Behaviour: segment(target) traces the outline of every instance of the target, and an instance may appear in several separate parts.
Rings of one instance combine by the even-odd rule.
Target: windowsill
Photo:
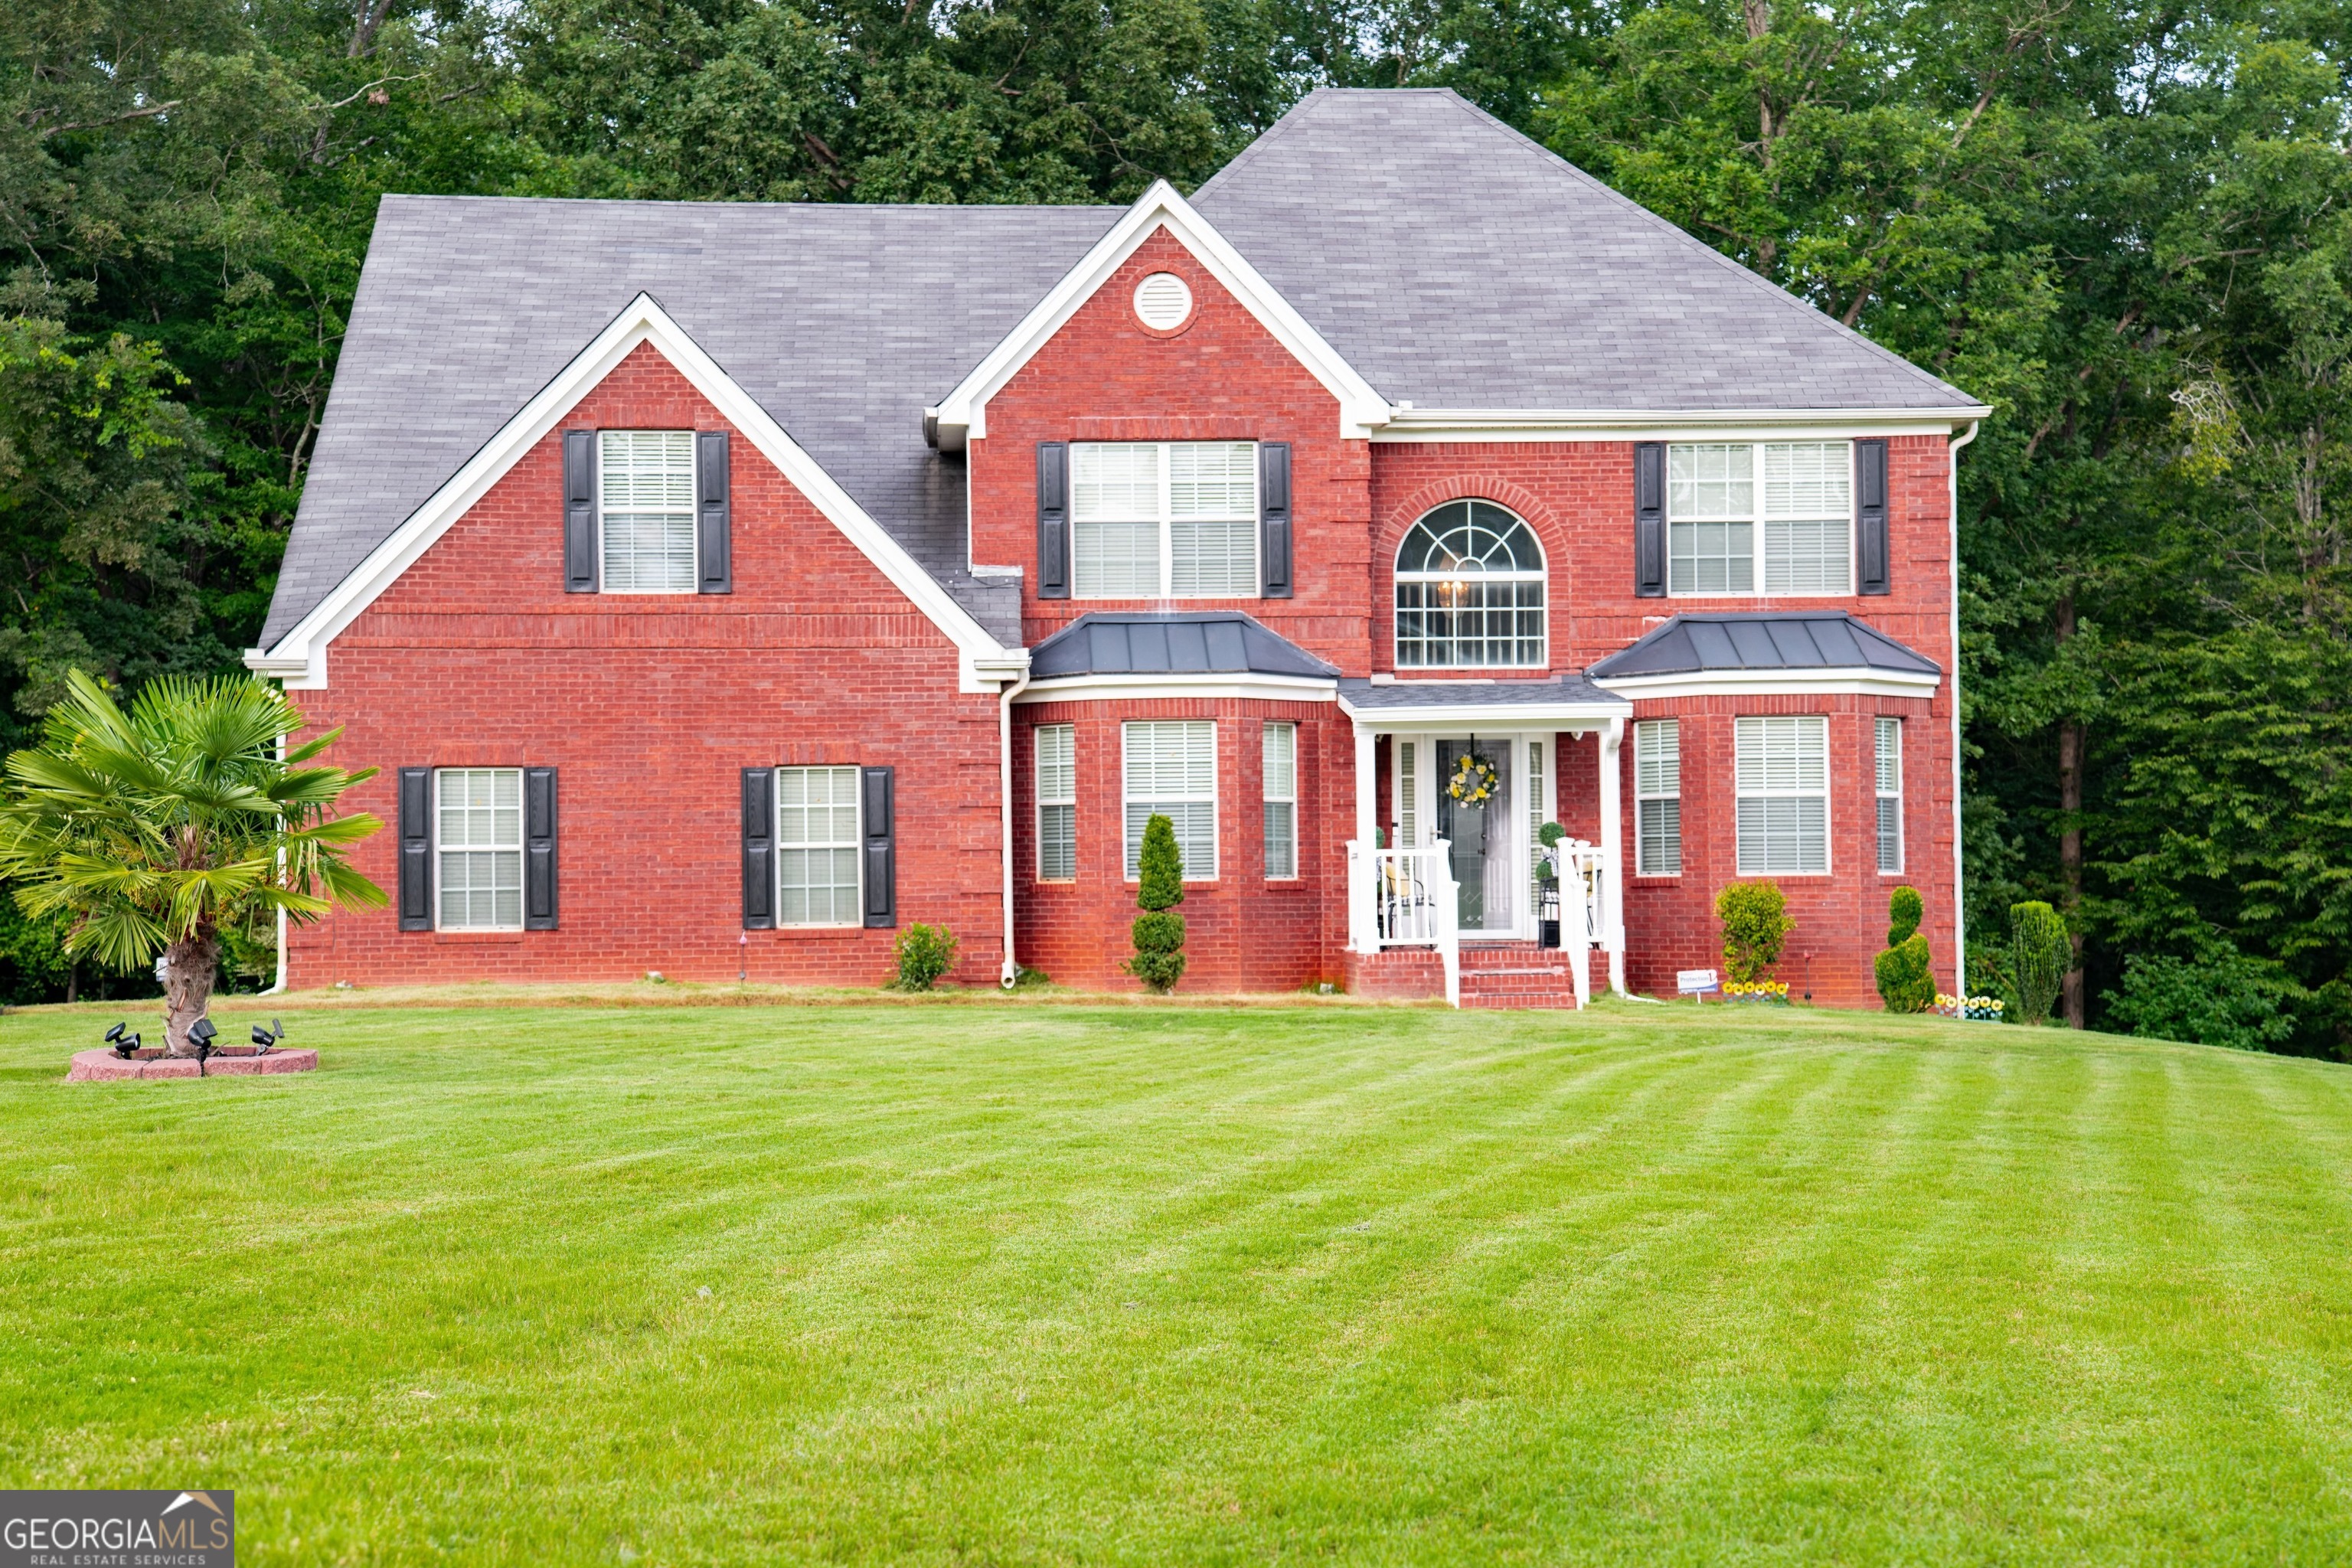
[[[1670,591],[1665,596],[1671,600],[1725,601],[1776,601],[1792,599],[1839,599],[1861,596],[1857,588],[1840,590],[1792,590],[1780,591],[1734,590],[1706,591],[1703,590]]]
[[[505,944],[518,942],[525,933],[523,928],[502,928],[447,930],[436,929],[435,935],[437,942],[460,944],[474,943]]]
[[[772,928],[779,936],[787,934],[803,937],[843,937],[858,935],[869,929],[860,922],[849,924],[831,923],[821,924],[810,923],[779,924]]]
[[[1033,881],[1033,886],[1043,888],[1058,889],[1075,888],[1076,881],[1076,878],[1063,879],[1055,879],[1034,878]]]

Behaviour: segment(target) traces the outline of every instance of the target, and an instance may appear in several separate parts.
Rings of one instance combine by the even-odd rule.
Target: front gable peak
[[[958,450],[967,439],[985,437],[987,404],[1152,236],[1165,231],[1329,392],[1339,404],[1341,438],[1365,438],[1393,416],[1392,407],[1271,284],[1166,181],[1158,181],[940,403],[925,411],[925,431],[942,450]]]

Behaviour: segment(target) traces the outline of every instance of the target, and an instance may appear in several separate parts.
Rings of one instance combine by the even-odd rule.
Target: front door
[[[1509,807],[1511,750],[1508,741],[1468,738],[1436,742],[1435,817],[1437,835],[1450,844],[1450,867],[1457,887],[1461,931],[1509,932],[1513,926],[1511,814]],[[1454,783],[1465,756],[1475,755],[1491,768],[1492,783],[1486,799],[1475,802],[1455,798]]]

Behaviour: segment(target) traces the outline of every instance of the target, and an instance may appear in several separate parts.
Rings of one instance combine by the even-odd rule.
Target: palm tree
[[[373,815],[329,816],[343,791],[375,773],[305,765],[341,734],[340,728],[287,751],[284,741],[307,722],[285,695],[257,677],[152,680],[124,711],[101,683],[74,669],[66,696],[47,715],[42,745],[11,753],[0,792],[0,879],[16,884],[18,905],[35,918],[63,912],[71,920],[65,952],[127,972],[166,957],[167,1047],[173,1056],[193,1054],[188,1030],[206,1014],[226,930],[248,929],[281,910],[296,922],[315,920],[336,904],[383,906],[385,893],[345,861],[346,847],[381,829]]]

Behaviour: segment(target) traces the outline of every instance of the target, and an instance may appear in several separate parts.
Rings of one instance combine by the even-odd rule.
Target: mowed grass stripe
[[[247,1562],[2322,1562],[2352,1553],[2344,1462],[2352,1104],[2346,1068],[2033,1031],[1775,1010],[1608,1007],[1579,1016],[1405,1011],[941,1007],[327,1011],[289,1018],[329,1068],[302,1082],[62,1088],[54,1071],[89,1015],[15,1016],[0,1043],[0,1460],[10,1484],[237,1484]]]

